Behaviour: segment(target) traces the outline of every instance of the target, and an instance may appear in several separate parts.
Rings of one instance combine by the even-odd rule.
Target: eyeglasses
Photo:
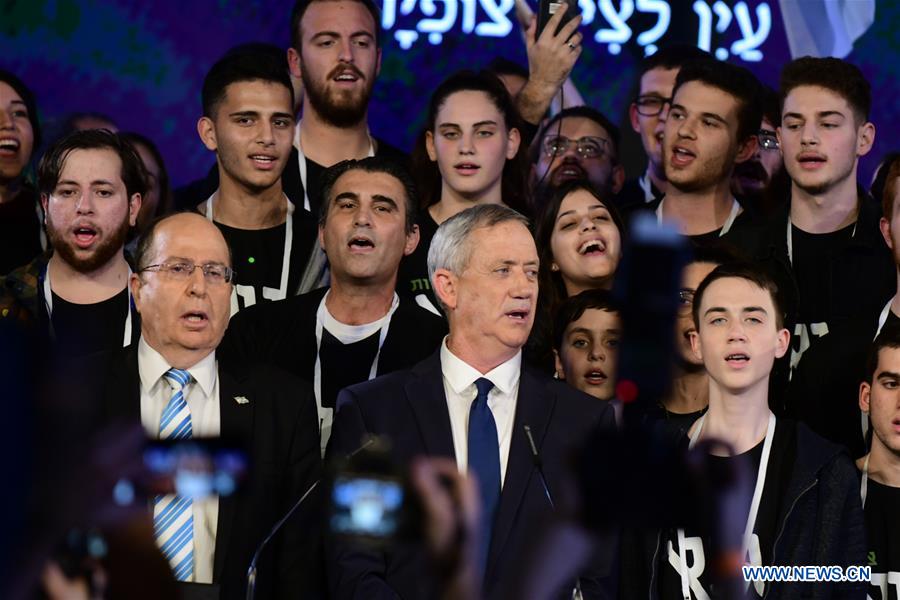
[[[658,116],[663,110],[666,104],[671,102],[672,98],[665,98],[654,95],[649,95],[645,96],[640,96],[634,101],[638,114],[649,117]]]
[[[780,146],[775,132],[770,130],[760,129],[757,134],[759,146],[765,150],[779,150]]]
[[[178,281],[185,281],[189,279],[197,268],[201,269],[205,280],[208,284],[215,285],[220,285],[232,282],[235,272],[232,268],[218,263],[208,263],[201,265],[197,265],[191,262],[182,262],[170,262],[152,265],[149,265],[139,270],[139,272],[152,271],[163,273],[171,279]]]
[[[561,155],[568,151],[574,142],[577,151],[580,156],[585,159],[602,157],[607,152],[606,148],[609,143],[606,139],[594,136],[585,136],[577,140],[573,140],[564,136],[550,136],[544,139],[543,146],[544,152],[548,158],[553,158]]]
[[[695,290],[689,289],[682,289],[678,291],[678,304],[679,310],[685,311],[691,308],[693,304],[694,294],[695,296]]]

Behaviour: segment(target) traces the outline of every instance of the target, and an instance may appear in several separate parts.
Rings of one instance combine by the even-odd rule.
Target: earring
[[[554,371],[553,378],[554,379],[558,380],[560,379],[558,371]]]
[[[555,272],[559,271],[559,268],[557,264],[556,263],[552,263],[551,266],[551,271]]]

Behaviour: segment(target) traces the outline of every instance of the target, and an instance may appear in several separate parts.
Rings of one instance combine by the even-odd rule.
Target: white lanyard
[[[285,239],[280,282],[276,297],[270,299],[275,300],[281,300],[287,298],[288,281],[290,266],[292,243],[292,232],[294,205],[284,194],[287,209],[285,227]],[[216,191],[207,199],[206,216],[211,223],[213,220],[213,201],[219,191]]]
[[[321,449],[323,456],[330,434],[334,409],[322,406],[322,371],[320,353],[323,334],[326,305],[326,300],[330,291],[324,295],[317,310],[315,331],[316,339],[316,355],[313,380],[314,390],[320,425],[320,437]],[[394,292],[392,304],[388,312],[382,319],[377,350],[367,379],[372,379],[377,376],[378,366],[381,350],[389,330],[391,319],[399,304],[399,296]]]
[[[870,452],[865,458],[862,475],[860,489],[860,493],[862,508],[866,507],[865,506],[867,495],[867,491],[868,475]]]
[[[308,212],[312,212],[308,191],[307,180],[307,167],[306,160],[301,143],[301,129],[302,119],[296,123],[294,138],[294,146],[297,150],[298,156],[298,162],[300,179],[304,194],[304,199],[303,208]],[[366,133],[369,140],[369,149],[366,156],[371,157],[375,156],[375,152],[374,143],[370,134]]]
[[[790,216],[787,221],[787,229],[786,238],[787,252],[790,264],[793,266],[793,255],[792,232],[791,227],[792,225]],[[855,237],[858,222],[854,224],[853,229],[851,233],[851,237]]]
[[[123,348],[131,345],[132,329],[132,301],[130,289],[130,279],[132,271],[129,265],[128,270],[128,277],[126,281],[127,303],[128,308],[124,327]],[[49,263],[44,272],[43,293],[45,305],[48,315],[48,321],[50,321],[50,326],[52,329],[52,314],[53,306],[52,291],[50,282],[49,267]]]
[[[639,177],[637,181],[638,185],[642,189],[644,196],[644,202],[649,203],[654,200],[654,196],[652,192],[652,185],[649,178],[649,176],[645,171],[645,174]]]
[[[887,303],[884,307],[879,317],[878,324],[875,336],[876,338],[881,332],[886,322],[891,310],[891,306],[893,302],[894,298],[893,296]]]
[[[732,206],[729,214],[719,233],[718,237],[722,237],[727,234],[730,230],[741,211],[741,207],[738,201],[734,198],[732,198]],[[665,198],[663,198],[660,202],[656,210],[657,222],[661,226],[663,222],[663,205]]]
[[[762,455],[748,517],[742,541],[742,551],[741,556],[743,561],[747,555],[763,492],[776,421],[775,415],[770,411],[768,424],[765,439],[763,445]],[[680,562],[679,571],[681,582],[682,593],[685,600],[690,600],[691,596],[690,592],[684,529],[678,528],[679,558]],[[708,412],[698,419],[695,431],[690,439],[689,448],[693,448],[698,440]]]

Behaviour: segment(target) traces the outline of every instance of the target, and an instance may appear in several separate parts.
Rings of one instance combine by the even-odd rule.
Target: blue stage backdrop
[[[68,111],[94,111],[109,114],[123,129],[141,132],[158,142],[176,186],[204,174],[214,160],[198,140],[195,125],[200,112],[200,88],[205,71],[231,46],[251,41],[265,41],[288,47],[291,1],[233,0],[155,0],[147,3],[128,0],[7,0],[0,5],[0,65],[19,74],[36,93],[48,134]],[[900,129],[900,112],[895,108],[900,88],[900,3],[882,0],[836,0],[578,0],[584,19],[585,49],[571,77],[587,102],[623,124],[625,156],[636,156],[637,139],[627,126],[626,111],[635,86],[635,68],[641,57],[668,43],[689,42],[709,50],[721,59],[749,67],[763,82],[776,87],[780,66],[794,54],[842,55],[862,68],[874,87],[873,120],[877,125],[876,148],[863,162],[863,177],[868,178],[884,153],[899,146],[895,137]],[[514,0],[382,0],[384,36],[382,68],[370,113],[373,132],[402,148],[409,148],[422,123],[428,92],[455,69],[481,66],[497,55],[525,64],[524,45],[513,13]],[[639,159],[626,162],[632,174],[642,168]]]

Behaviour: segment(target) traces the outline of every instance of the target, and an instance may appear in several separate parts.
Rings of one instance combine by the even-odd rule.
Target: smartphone
[[[249,456],[241,446],[216,438],[192,438],[177,440],[148,440],[143,453],[143,462],[146,470],[144,486],[148,494],[174,494],[196,500],[201,500],[210,496],[228,496],[235,493],[247,476],[249,468]]]
[[[577,0],[540,0],[538,18],[538,25],[535,37],[539,37],[549,21],[556,12],[560,10],[565,10],[566,14],[562,20],[554,33],[558,34],[562,27],[572,19],[579,15],[580,11],[577,5]]]
[[[338,535],[368,538],[374,540],[382,540],[395,537],[401,524],[405,493],[402,481],[393,477],[374,474],[344,474],[336,477],[332,490],[332,510],[330,520],[331,531]]]

